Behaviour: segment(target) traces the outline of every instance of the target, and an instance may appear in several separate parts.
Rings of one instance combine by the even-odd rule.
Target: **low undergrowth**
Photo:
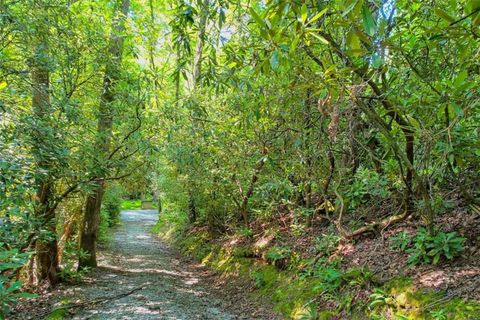
[[[330,233],[316,238],[311,246],[315,253],[308,255],[297,251],[275,239],[280,237],[276,231],[268,230],[259,236],[241,227],[234,233],[213,241],[204,228],[187,227],[187,218],[165,209],[158,223],[153,230],[185,254],[193,257],[225,278],[237,278],[250,281],[254,297],[267,297],[274,306],[274,310],[288,318],[305,320],[316,319],[474,319],[480,312],[479,304],[450,296],[442,292],[429,291],[415,287],[411,279],[406,277],[398,277],[390,279],[378,279],[374,273],[365,268],[348,268],[335,252],[339,239]]]
[[[137,200],[122,200],[121,203],[121,209],[124,210],[130,210],[141,209],[141,200],[139,199],[135,199]]]

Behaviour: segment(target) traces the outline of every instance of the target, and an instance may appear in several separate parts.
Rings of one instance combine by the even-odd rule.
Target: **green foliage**
[[[440,310],[433,310],[429,312],[430,316],[431,316],[432,320],[447,320],[448,318],[447,311],[443,309],[438,309]]]
[[[398,249],[404,251],[408,248],[412,240],[412,238],[406,231],[402,231],[397,234],[389,238],[391,245],[390,245],[392,249]]]
[[[437,264],[441,258],[445,258],[451,260],[462,252],[464,248],[463,245],[466,240],[455,232],[446,233],[444,232],[438,232],[432,235],[424,228],[419,228],[415,236],[412,241],[413,247],[407,249],[406,252],[410,254],[408,261],[411,265],[424,264]]]
[[[242,237],[249,238],[253,237],[253,230],[250,228],[244,226],[240,226],[240,227],[236,229],[236,233],[242,236]]]
[[[130,210],[141,209],[141,200],[137,199],[138,200],[122,200],[120,206],[121,210]]]
[[[17,249],[5,250],[5,245],[0,242],[0,273],[1,271],[0,280],[0,318],[4,318],[8,313],[11,306],[17,302],[19,298],[34,298],[38,296],[25,292],[19,292],[22,288],[22,282],[14,279],[15,272],[26,264],[31,255],[28,253],[20,253]]]
[[[119,215],[121,210],[124,205],[124,203],[121,198],[122,194],[122,188],[118,185],[113,185],[108,187],[104,195],[102,203],[102,209],[108,214],[108,218],[109,226],[113,226],[114,224],[118,223],[119,219]]]
[[[370,300],[369,307],[370,309],[374,309],[380,307],[391,305],[393,304],[392,298],[390,296],[386,291],[379,288],[375,288],[370,296]]]
[[[365,168],[359,168],[357,172],[354,180],[347,195],[350,205],[353,208],[368,201],[373,200],[377,201],[388,198],[391,194],[388,189],[389,182],[386,177],[382,176],[375,171]]]
[[[331,292],[339,289],[344,282],[344,274],[334,266],[330,265],[330,266],[321,267],[317,272],[317,277],[321,279],[321,284],[315,287],[314,290],[321,291]]]
[[[321,253],[327,256],[329,256],[336,250],[340,237],[334,234],[325,234],[325,235],[315,238],[314,246],[314,250],[319,253]]]
[[[91,268],[86,267],[81,270],[77,270],[77,261],[83,257],[88,257],[88,253],[80,249],[76,241],[70,241],[65,244],[63,252],[62,259],[62,268],[60,272],[60,275],[64,281],[78,282],[87,274],[91,271]]]
[[[292,254],[292,252],[290,248],[285,246],[274,246],[269,249],[265,255],[266,259],[274,263],[275,263],[282,260],[288,259]]]
[[[310,305],[312,306],[308,306],[305,311],[301,312],[301,313],[298,318],[300,320],[315,320],[319,319],[319,312],[317,311],[317,307],[313,305],[314,306]]]
[[[262,272],[254,271],[253,270],[250,274],[251,279],[253,280],[257,289],[260,289],[264,287],[267,283],[264,276]]]
[[[454,319],[458,320],[475,319],[477,314],[480,309],[480,305],[473,301],[468,301],[458,298],[444,299],[444,292],[427,291],[416,288],[412,283],[412,280],[407,278],[394,278],[386,283],[382,288],[374,288],[370,298],[368,309],[372,319],[390,319],[391,315],[394,315],[400,319]]]

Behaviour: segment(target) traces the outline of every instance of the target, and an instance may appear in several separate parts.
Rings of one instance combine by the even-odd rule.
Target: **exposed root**
[[[410,216],[412,212],[406,211],[401,214],[390,216],[380,221],[371,223],[360,228],[350,233],[343,234],[343,236],[346,240],[350,240],[358,236],[368,232],[372,232],[376,230],[383,230],[391,225],[404,220]]]

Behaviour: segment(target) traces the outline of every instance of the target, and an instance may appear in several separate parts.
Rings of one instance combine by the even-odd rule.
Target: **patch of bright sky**
[[[389,19],[391,15],[393,17],[394,17],[396,9],[396,8],[395,4],[396,0],[385,0],[382,5],[379,12],[380,12],[380,15],[378,16],[378,20],[387,19]]]

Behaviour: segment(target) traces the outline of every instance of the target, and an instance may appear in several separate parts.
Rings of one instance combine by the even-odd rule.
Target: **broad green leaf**
[[[262,27],[266,27],[266,24],[264,20],[260,18],[260,17],[255,11],[253,8],[250,8],[250,13],[251,15],[258,24]]]
[[[434,13],[441,18],[449,22],[454,22],[456,19],[450,15],[445,11],[439,8],[434,8]]]
[[[293,40],[290,45],[289,48],[289,53],[290,55],[294,53],[295,53],[297,46],[298,43],[300,39],[300,37],[298,34]]]
[[[452,103],[451,106],[453,110],[457,116],[462,117],[464,116],[464,112],[462,108],[462,107],[455,103]]]
[[[347,34],[347,45],[350,52],[352,54],[355,56],[360,56],[364,51],[361,46],[361,44],[360,39],[356,33],[352,31]]]
[[[26,292],[23,292],[15,294],[15,297],[20,298],[37,298],[38,296],[38,295]]]
[[[272,69],[273,70],[277,70],[279,62],[279,55],[277,50],[274,50],[272,54],[269,61],[270,61],[270,65]]]
[[[308,12],[306,4],[304,3],[301,8],[301,20],[304,24],[305,23],[308,16]]]
[[[345,10],[343,11],[342,16],[344,17],[348,15],[355,7],[359,1],[357,0],[353,0],[351,4],[347,6]]]
[[[2,90],[7,87],[7,83],[5,82],[0,82],[0,90]]]
[[[466,70],[462,70],[458,75],[454,82],[454,87],[458,89],[463,84],[466,79],[468,75],[467,71]]]
[[[372,58],[372,65],[373,67],[378,69],[379,68],[383,65],[383,60],[381,56],[377,54],[374,54]]]
[[[362,16],[364,29],[366,33],[370,36],[374,36],[374,35],[376,31],[376,25],[372,15],[367,5],[362,6]]]
[[[308,33],[312,36],[313,36],[319,40],[323,43],[325,44],[329,44],[328,40],[327,40],[323,37],[318,35],[318,34],[311,32],[313,33]]]
[[[22,283],[20,281],[16,281],[14,282],[9,286],[8,291],[8,292],[12,292],[18,290],[22,287]]]
[[[319,19],[323,16],[324,16],[328,9],[329,8],[326,8],[324,9],[318,13],[308,21],[307,25],[312,23]]]

